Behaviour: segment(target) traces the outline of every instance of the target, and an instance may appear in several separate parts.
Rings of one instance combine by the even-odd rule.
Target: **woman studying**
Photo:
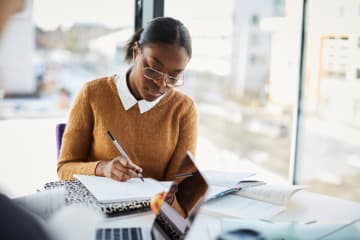
[[[100,78],[86,83],[76,98],[70,113],[66,128],[64,133],[58,165],[58,177],[63,180],[72,178],[74,174],[82,174],[108,177],[120,181],[125,181],[133,177],[138,177],[138,171],[145,177],[150,177],[160,180],[172,180],[184,157],[187,150],[195,154],[197,135],[197,123],[198,117],[195,104],[191,98],[180,92],[175,88],[184,84],[183,72],[192,55],[190,35],[186,27],[178,20],[167,17],[155,18],[143,28],[134,33],[127,46],[126,53],[126,60],[131,62],[132,66],[127,72],[109,77]],[[108,136],[108,130],[112,133],[127,155],[128,159],[121,155]]]

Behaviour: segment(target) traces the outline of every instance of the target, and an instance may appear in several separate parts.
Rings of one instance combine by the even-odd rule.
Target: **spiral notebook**
[[[94,196],[78,179],[74,180],[56,181],[46,183],[44,186],[44,190],[48,190],[52,189],[63,188],[65,189],[65,205],[80,204],[91,208],[95,210],[103,213],[109,217],[113,217],[125,215],[145,212],[150,211],[150,199],[144,200],[136,200],[116,202],[100,203]]]

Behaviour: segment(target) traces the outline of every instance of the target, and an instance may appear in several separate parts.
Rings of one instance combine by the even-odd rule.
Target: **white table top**
[[[356,219],[360,218],[360,204],[358,203],[339,199],[332,197],[305,191],[302,191],[295,194],[291,199],[286,210],[273,218],[271,220],[280,221],[293,221],[306,222],[310,221],[339,222],[350,222]],[[208,215],[200,211],[200,213],[196,219],[192,228],[191,228],[187,239],[213,239],[215,233],[220,231],[220,221],[223,216]],[[145,214],[129,216],[125,216],[107,219],[102,226],[105,227],[116,227],[151,226],[154,216],[149,213]]]

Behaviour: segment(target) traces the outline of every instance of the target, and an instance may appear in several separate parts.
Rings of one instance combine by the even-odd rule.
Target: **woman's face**
[[[148,101],[152,101],[159,97],[167,91],[171,87],[167,85],[166,81],[167,76],[176,77],[183,72],[189,60],[187,53],[184,47],[180,47],[176,44],[172,45],[164,44],[148,44],[142,47],[135,45],[133,52],[134,64],[129,79],[129,87],[134,96],[138,99],[144,99]],[[151,68],[162,73],[166,73],[161,78],[154,80],[144,76],[144,68]]]
[[[23,0],[0,0],[0,37],[5,27],[6,21],[7,23],[8,18],[14,14],[22,10],[24,10],[23,9],[25,5],[25,1]]]

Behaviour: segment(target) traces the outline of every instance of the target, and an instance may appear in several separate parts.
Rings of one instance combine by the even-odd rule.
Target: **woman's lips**
[[[152,96],[157,97],[161,95],[162,94],[158,91],[150,89],[148,89],[148,93]]]

